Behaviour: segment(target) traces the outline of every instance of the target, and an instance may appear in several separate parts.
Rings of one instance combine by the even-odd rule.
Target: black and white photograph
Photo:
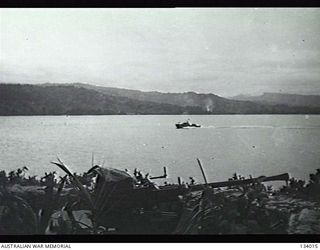
[[[320,8],[2,8],[0,12],[0,235],[95,235],[104,239],[118,235],[216,235],[315,235],[320,233]]]

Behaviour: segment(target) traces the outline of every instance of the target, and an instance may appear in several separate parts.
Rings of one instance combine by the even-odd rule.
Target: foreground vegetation
[[[65,176],[60,177],[54,172],[47,173],[41,178],[28,175],[28,168],[24,167],[10,172],[0,171],[0,234],[299,234],[311,234],[320,233],[320,191],[320,169],[310,176],[308,183],[301,180],[290,179],[288,184],[277,191],[259,181],[244,185],[230,186],[226,188],[211,188],[205,185],[201,191],[192,192],[187,188],[195,184],[194,179],[184,185],[168,184],[159,188],[151,180],[148,174],[144,175],[136,169],[131,177],[127,172],[114,169],[107,169],[97,166],[92,166],[87,173],[79,174],[71,173],[67,166],[60,160],[53,163],[65,172]],[[157,190],[169,190],[170,196],[162,197],[154,195]],[[246,179],[235,173],[231,180]],[[178,193],[170,194],[172,187],[177,187]]]

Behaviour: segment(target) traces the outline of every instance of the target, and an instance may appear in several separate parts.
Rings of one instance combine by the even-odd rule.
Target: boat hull
[[[178,123],[174,125],[177,127],[175,128],[179,129],[191,127],[197,127],[197,128],[202,126],[198,124],[192,124],[182,123]]]

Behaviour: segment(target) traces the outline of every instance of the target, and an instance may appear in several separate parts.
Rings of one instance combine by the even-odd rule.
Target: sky
[[[204,93],[212,93],[228,97],[240,94],[258,95],[267,92],[307,94],[320,94],[320,9],[306,8],[178,8],[174,9],[0,9],[0,82],[21,83],[68,83],[79,82],[105,86],[135,89],[146,91],[179,92],[193,91]]]

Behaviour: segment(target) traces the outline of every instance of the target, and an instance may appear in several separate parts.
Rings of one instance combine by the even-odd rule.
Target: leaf
[[[71,172],[63,162],[58,158],[59,162],[51,162],[51,163],[56,165],[69,175],[69,176],[71,179],[72,184],[77,187],[80,191],[80,193],[83,197],[84,199],[93,211],[95,210],[95,208],[93,202],[89,193],[83,186],[82,184],[76,176],[71,173]]]

